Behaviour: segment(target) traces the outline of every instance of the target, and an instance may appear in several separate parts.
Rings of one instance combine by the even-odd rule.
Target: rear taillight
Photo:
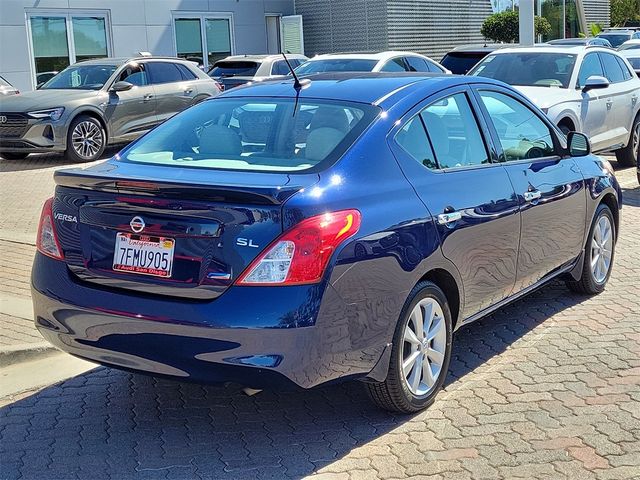
[[[61,260],[63,259],[62,250],[59,244],[53,221],[53,215],[52,210],[53,198],[49,198],[45,203],[43,207],[39,224],[37,238],[37,248],[39,252],[52,258]]]
[[[276,239],[240,276],[236,283],[240,285],[290,285],[315,283],[321,280],[331,256],[339,245],[357,232],[360,226],[361,216],[358,210],[345,210],[312,217],[302,221]]]

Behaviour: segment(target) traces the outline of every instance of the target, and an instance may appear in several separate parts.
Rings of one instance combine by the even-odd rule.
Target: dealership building
[[[207,69],[216,60],[231,54],[251,54],[287,52],[311,55],[332,52],[398,50],[416,51],[439,59],[449,48],[483,41],[479,31],[484,18],[494,12],[517,7],[517,0],[163,0],[0,0],[0,74],[20,90],[31,90],[44,78],[76,61],[105,56],[125,57],[147,52],[157,55],[178,56],[194,60]],[[552,38],[572,37],[588,30],[588,24],[597,23],[607,27],[609,21],[609,0],[536,0],[536,12],[548,18],[553,28]]]

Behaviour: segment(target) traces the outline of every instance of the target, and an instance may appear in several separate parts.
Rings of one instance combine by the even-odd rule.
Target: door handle
[[[143,96],[143,102],[147,102],[149,101],[153,98],[153,94],[147,94]]]
[[[632,106],[635,106],[638,100],[638,96],[636,95],[634,95],[631,97],[632,101]]]
[[[607,110],[611,110],[613,103],[611,100],[609,100],[606,102]]]
[[[534,191],[530,191],[524,192],[523,196],[525,201],[528,202],[532,202],[532,201],[540,199],[542,195],[540,191],[536,190]]]
[[[193,88],[189,87],[185,89],[184,88],[184,93],[187,94],[191,94],[193,92]]]
[[[460,212],[455,211],[453,212],[439,214],[437,218],[440,225],[445,225],[453,223],[461,219],[462,217],[462,213]]]

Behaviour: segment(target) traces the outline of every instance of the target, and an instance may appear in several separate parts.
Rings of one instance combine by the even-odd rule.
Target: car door
[[[125,140],[135,138],[158,123],[158,118],[156,114],[156,101],[154,88],[150,83],[149,76],[144,64],[132,62],[123,67],[114,82],[122,81],[130,83],[134,86],[129,90],[116,92],[108,91],[108,100],[102,105],[105,119],[109,126],[111,140]]]
[[[609,91],[610,95],[610,99],[607,105],[610,109],[611,123],[607,126],[611,136],[611,145],[623,146],[627,141],[629,137],[632,124],[635,117],[634,113],[638,95],[637,84],[632,81],[628,81],[633,78],[626,65],[614,55],[609,53],[601,52],[599,54],[604,69],[605,75],[610,83]],[[636,98],[635,102],[633,99],[634,95]]]
[[[157,104],[157,113],[159,121],[162,122],[188,107],[192,104],[197,93],[196,80],[184,80],[182,75],[179,69],[175,63],[167,61],[151,61],[146,64],[149,71],[151,81],[154,86]]]
[[[610,96],[610,92],[606,89],[595,89],[581,92],[580,115],[580,120],[582,127],[582,132],[589,136],[594,151],[598,151],[606,148],[609,141],[609,133],[607,130],[607,125],[611,120],[612,116],[611,111],[607,105],[611,101]],[[593,76],[605,77],[604,70],[597,52],[593,52],[586,55],[581,63],[576,83],[576,88],[583,89],[587,79]]]
[[[582,251],[586,221],[586,197],[584,179],[573,158],[564,156],[563,148],[554,128],[530,105],[526,104],[512,92],[498,87],[478,87],[477,96],[491,129],[502,162],[516,193],[521,213],[520,245],[517,266],[516,292],[533,285],[549,273],[568,265],[578,257]]]
[[[394,132],[394,151],[406,176],[430,212],[439,233],[443,255],[455,265],[462,279],[464,296],[464,318],[468,317],[481,311],[507,297],[512,291],[515,281],[520,225],[517,199],[507,173],[500,164],[492,162],[492,148],[487,143],[488,133],[484,124],[475,114],[470,92],[466,87],[460,87],[427,99],[405,116],[406,120]]]

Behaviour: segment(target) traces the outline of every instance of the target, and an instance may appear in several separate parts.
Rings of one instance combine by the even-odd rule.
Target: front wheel
[[[640,158],[640,114],[635,119],[632,127],[630,139],[628,145],[621,149],[615,151],[617,161],[622,166],[629,167],[636,166],[639,158]]]
[[[385,381],[377,383],[368,383],[367,388],[371,399],[380,407],[386,410],[404,413],[413,413],[428,407],[434,400],[445,380],[451,356],[452,334],[452,322],[450,310],[444,292],[434,284],[426,281],[416,285],[410,294],[401,314],[394,333],[389,370]]]
[[[567,286],[572,290],[578,293],[589,294],[597,294],[603,291],[610,276],[615,252],[615,241],[616,235],[613,214],[607,205],[601,203],[596,211],[584,252],[584,259],[581,277],[578,281],[568,281]]]
[[[87,162],[96,160],[103,154],[106,144],[106,133],[102,125],[96,118],[85,115],[80,115],[71,122],[67,135],[67,143],[66,158],[73,162]]]

